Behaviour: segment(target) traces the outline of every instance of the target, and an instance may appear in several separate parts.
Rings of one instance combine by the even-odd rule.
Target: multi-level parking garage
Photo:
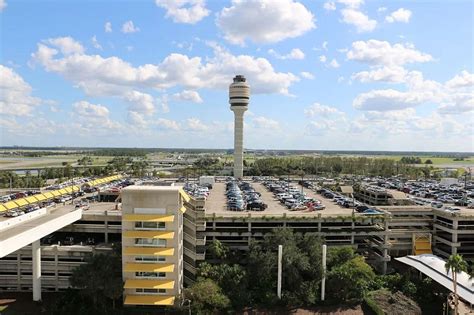
[[[377,214],[362,214],[340,206],[316,192],[316,189],[303,188],[307,196],[319,200],[324,206],[324,210],[301,210],[291,211],[282,205],[262,183],[252,182],[251,184],[262,200],[268,207],[262,211],[232,211],[228,209],[225,193],[225,184],[221,178],[214,186],[207,198],[201,197],[191,198],[185,202],[186,211],[183,216],[183,258],[184,280],[188,283],[193,281],[199,263],[206,259],[206,248],[216,239],[234,249],[245,252],[252,241],[260,239],[274,228],[288,227],[302,233],[313,232],[321,235],[329,246],[350,245],[366,256],[368,260],[382,272],[386,271],[392,258],[411,254],[434,253],[442,257],[446,257],[453,253],[462,253],[467,260],[474,261],[474,209],[463,208],[459,211],[436,210],[426,205],[387,205],[375,206],[381,212]],[[49,237],[42,239],[42,269],[46,272],[42,288],[50,290],[58,290],[68,287],[67,278],[73,268],[83,263],[89,253],[110,250],[113,243],[120,241],[122,213],[115,202],[99,202],[90,204],[90,209],[83,211],[80,219],[60,229]],[[0,260],[0,290],[30,290],[32,286],[31,279],[31,250],[27,247],[10,254]],[[302,188],[294,183],[295,187]]]

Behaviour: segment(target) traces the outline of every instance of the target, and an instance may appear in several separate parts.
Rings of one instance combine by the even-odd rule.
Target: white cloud
[[[341,10],[342,17],[344,23],[349,24],[355,26],[358,33],[366,32],[370,32],[374,30],[377,24],[377,21],[369,18],[366,14],[356,9],[346,8]]]
[[[338,0],[339,3],[343,4],[347,7],[354,9],[358,9],[364,2],[364,0]]]
[[[140,31],[140,29],[134,25],[133,21],[129,20],[122,25],[122,30],[121,28],[122,33],[128,34],[129,33],[134,33]]]
[[[147,127],[149,123],[145,118],[143,114],[133,111],[128,111],[127,118],[128,118],[128,122],[134,126],[135,127],[141,128],[145,128]]]
[[[57,38],[52,38],[45,41],[45,43],[48,43],[60,49],[61,53],[65,55],[76,54],[83,54],[85,50],[83,46],[77,41],[70,37],[61,37]]]
[[[92,119],[101,119],[106,118],[109,116],[109,112],[108,108],[102,105],[98,104],[93,104],[86,101],[80,101],[73,104],[74,113],[83,117],[89,118]]]
[[[261,116],[257,116],[252,119],[254,129],[255,128],[260,129],[264,129],[270,131],[274,131],[278,129],[280,129],[280,125],[278,121],[265,117]]]
[[[417,93],[403,92],[391,89],[384,90],[375,90],[365,93],[360,94],[355,98],[353,102],[353,106],[357,109],[364,110],[379,111],[392,110],[398,110],[407,108],[412,107],[418,105],[425,100],[422,95]]]
[[[464,76],[468,77],[469,73],[464,72],[443,84],[432,80],[425,80],[421,72],[416,71],[412,71],[405,75],[405,80],[407,87],[407,91],[400,91],[391,89],[381,90],[374,90],[358,95],[353,102],[353,106],[357,109],[368,111],[381,111],[400,110],[417,106],[426,103],[431,103],[438,104],[439,113],[446,114],[456,114],[470,112],[474,109],[474,93],[471,86],[462,84],[453,86],[451,82],[455,82]]]
[[[166,17],[171,17],[175,23],[180,23],[195,24],[210,14],[209,10],[206,8],[204,0],[155,0],[155,4],[160,7],[166,9]]]
[[[322,55],[319,57],[319,61],[323,63],[326,63],[327,59],[328,58],[324,55]]]
[[[159,118],[156,122],[156,126],[160,129],[172,130],[179,131],[181,128],[179,123],[173,120],[163,119],[164,118]]]
[[[33,60],[41,65],[48,71],[60,74],[90,95],[113,95],[122,94],[128,90],[149,88],[160,89],[165,89],[179,85],[186,89],[210,88],[227,90],[229,82],[236,73],[244,74],[252,86],[252,93],[272,93],[289,94],[288,89],[292,83],[299,80],[297,76],[291,73],[276,72],[270,62],[264,58],[257,58],[247,55],[234,55],[216,44],[212,44],[215,55],[204,62],[200,57],[190,57],[186,55],[175,53],[170,54],[159,64],[146,64],[135,67],[129,63],[117,57],[109,57],[105,58],[98,55],[77,54],[61,56],[54,47],[40,43],[36,52],[32,54]]]
[[[399,22],[408,23],[411,17],[412,13],[411,11],[403,8],[399,8],[398,10],[394,11],[389,15],[385,17],[385,21],[389,23]]]
[[[276,52],[275,50],[271,49],[268,50],[268,53],[278,59],[282,59],[283,60],[288,59],[301,60],[305,58],[305,55],[303,51],[297,48],[293,48],[288,54],[284,55],[282,55]]]
[[[388,42],[371,39],[367,41],[357,41],[352,43],[352,48],[348,51],[346,55],[348,59],[375,65],[401,65],[409,63],[433,61],[433,59],[431,55],[419,51],[415,49],[414,45],[410,44],[396,44],[392,45]]]
[[[474,88],[474,73],[469,73],[468,71],[464,70],[463,70],[460,75],[457,75],[452,79],[446,82],[446,86],[449,88]]]
[[[13,69],[6,67],[0,64],[0,114],[7,115],[22,116],[26,116],[30,115],[36,106],[40,105],[44,101],[39,98],[31,96],[32,89],[30,85],[24,81],[22,77],[16,73]]]
[[[91,40],[93,47],[99,50],[102,50],[102,47],[98,41],[96,37],[96,35],[94,35],[91,39]]]
[[[202,103],[203,101],[198,92],[191,90],[183,90],[182,92],[176,93],[172,97],[176,100],[183,101],[187,101],[197,103]]]
[[[300,74],[303,78],[311,80],[315,78],[315,77],[312,73],[303,71],[303,72],[300,73]]]
[[[130,103],[129,110],[135,112],[146,115],[152,115],[155,110],[155,104],[153,96],[149,94],[140,92],[135,90],[127,92],[124,97],[125,100]]]
[[[400,83],[404,82],[405,78],[408,73],[408,71],[402,67],[398,66],[385,66],[381,67],[378,67],[369,71],[363,71],[353,74],[351,78],[354,80],[357,80],[364,83],[371,82],[381,82]]]
[[[7,6],[7,4],[5,0],[0,0],[0,12],[2,12]]]
[[[329,64],[328,63],[329,67],[334,68],[339,68],[340,66],[336,59],[332,59],[330,63]]]
[[[336,10],[336,6],[334,1],[329,1],[325,2],[323,6],[325,10],[332,11]]]
[[[385,7],[379,7],[377,10],[378,13],[381,13],[386,11],[388,9]]]
[[[186,129],[190,130],[191,131],[195,131],[199,132],[206,131],[210,128],[204,124],[197,118],[189,118],[185,120]]]
[[[304,110],[304,114],[309,117],[328,117],[334,115],[343,115],[345,114],[341,111],[334,107],[323,105],[319,103],[315,103],[305,109]]]
[[[244,45],[246,39],[249,39],[256,43],[273,43],[281,41],[288,38],[292,38],[300,36],[315,27],[315,19],[313,15],[303,4],[290,0],[233,0],[231,6],[223,8],[217,16],[216,22],[219,28],[223,31],[225,39],[234,44]]]
[[[111,22],[106,22],[104,26],[104,30],[107,34],[108,33],[112,32],[112,26]]]

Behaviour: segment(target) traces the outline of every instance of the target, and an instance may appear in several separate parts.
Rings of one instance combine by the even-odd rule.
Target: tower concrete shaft
[[[231,105],[231,109],[234,113],[234,178],[243,178],[243,119],[245,111],[247,110],[250,97],[250,87],[243,75],[238,75],[233,79],[233,83],[229,87],[229,102]]]
[[[243,121],[244,113],[248,109],[240,107],[232,107],[231,109],[234,113],[234,178],[243,178]]]

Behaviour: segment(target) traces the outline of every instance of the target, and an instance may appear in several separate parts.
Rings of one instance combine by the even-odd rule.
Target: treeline
[[[420,175],[421,169],[389,159],[360,157],[329,157],[319,156],[317,157],[299,157],[277,158],[268,158],[258,159],[246,169],[246,175],[251,176],[278,176],[288,174],[302,174],[327,175],[350,174],[370,176],[384,176],[403,175],[409,177],[414,177]]]

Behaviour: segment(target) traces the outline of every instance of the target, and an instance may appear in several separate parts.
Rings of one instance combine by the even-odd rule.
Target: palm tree
[[[458,306],[457,283],[457,274],[461,272],[467,272],[467,264],[465,260],[463,259],[462,255],[456,254],[452,254],[448,259],[445,265],[447,275],[451,270],[453,282],[453,290],[455,302],[455,315],[459,314],[458,313]]]

